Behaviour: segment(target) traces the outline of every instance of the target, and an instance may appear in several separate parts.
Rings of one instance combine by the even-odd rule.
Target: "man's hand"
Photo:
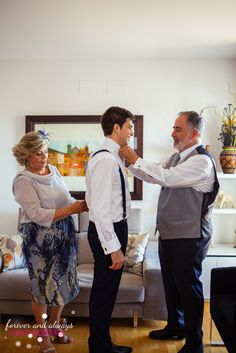
[[[128,146],[122,146],[119,151],[119,153],[122,159],[124,158],[125,160],[126,166],[128,166],[135,163],[138,158],[139,158],[137,154],[135,152],[131,147],[127,145]]]
[[[122,251],[121,250],[121,249],[118,250],[112,253],[111,254],[112,265],[109,268],[113,270],[117,270],[121,269],[125,261],[125,257]]]

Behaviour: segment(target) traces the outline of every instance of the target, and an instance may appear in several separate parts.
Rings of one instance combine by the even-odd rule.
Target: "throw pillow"
[[[24,258],[22,252],[22,238],[20,234],[15,235],[11,236],[3,234],[0,234],[0,250],[2,254],[3,261],[3,265],[2,270],[5,271],[13,269],[20,268],[24,267]]]
[[[143,272],[143,262],[145,250],[148,241],[149,235],[149,233],[140,233],[138,234],[129,234],[128,237],[128,241],[126,253],[125,257],[124,270],[125,271],[134,273],[138,275],[142,276]]]

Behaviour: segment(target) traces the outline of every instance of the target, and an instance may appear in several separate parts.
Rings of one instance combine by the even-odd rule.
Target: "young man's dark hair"
[[[113,134],[112,133],[114,124],[118,124],[122,129],[123,124],[125,123],[127,119],[134,121],[135,118],[131,112],[123,108],[114,106],[109,108],[108,108],[102,116],[101,119],[101,125],[105,136]]]

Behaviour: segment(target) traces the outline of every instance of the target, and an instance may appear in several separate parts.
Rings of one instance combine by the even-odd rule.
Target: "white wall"
[[[11,148],[25,132],[25,115],[66,114],[100,114],[111,105],[117,105],[125,107],[134,113],[144,115],[144,156],[147,160],[156,161],[165,156],[172,146],[172,141],[170,135],[177,112],[184,110],[195,110],[199,111],[204,107],[210,105],[224,106],[232,100],[228,92],[228,81],[231,81],[234,91],[236,91],[236,79],[235,75],[236,61],[224,60],[201,60],[197,61],[169,60],[160,61],[119,62],[0,62],[0,120],[1,124],[0,135],[1,166],[0,187],[0,232],[15,233],[18,206],[13,199],[11,188],[13,179],[18,169],[16,162],[11,153]],[[144,201],[134,202],[135,206],[144,206],[144,229],[152,232],[154,227],[158,186],[144,184]],[[218,169],[218,156],[222,146],[217,140],[221,120],[215,114],[213,110],[205,112],[206,129],[203,144],[211,144],[213,156],[217,159]]]

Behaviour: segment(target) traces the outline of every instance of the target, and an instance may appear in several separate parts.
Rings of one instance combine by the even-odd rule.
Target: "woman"
[[[71,215],[87,210],[86,201],[77,201],[71,197],[62,177],[55,166],[47,164],[48,154],[48,134],[41,130],[36,132],[30,132],[24,135],[17,145],[12,148],[13,154],[20,165],[25,166],[24,170],[18,173],[13,182],[13,192],[16,200],[21,206],[21,217],[20,222],[22,226],[23,240],[23,251],[27,264],[32,287],[32,310],[37,323],[41,325],[45,324],[47,306],[51,307],[49,320],[46,325],[59,324],[61,313],[64,305],[72,300],[79,293],[79,286],[76,274],[77,258],[77,244],[74,224]],[[50,340],[50,330],[44,329],[40,332],[41,339],[40,348],[42,353],[55,353],[55,349]],[[53,330],[54,340],[59,343],[72,343],[72,338],[64,333],[59,329]]]

